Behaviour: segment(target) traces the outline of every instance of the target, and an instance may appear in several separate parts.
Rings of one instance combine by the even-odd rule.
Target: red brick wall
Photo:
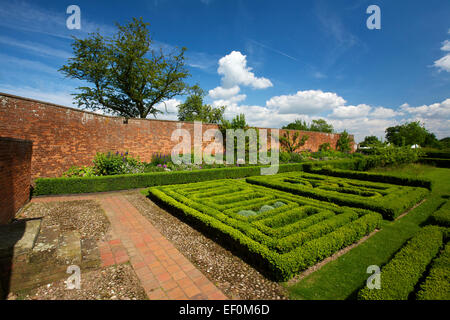
[[[20,208],[28,202],[30,194],[31,164],[32,148],[32,141],[0,137],[0,221],[0,225],[8,223],[15,215]]]
[[[132,156],[139,156],[141,160],[150,161],[154,152],[170,153],[173,146],[179,142],[171,142],[171,135],[178,125],[188,130],[193,138],[193,123],[185,122],[144,119],[129,119],[127,124],[124,123],[124,118],[99,115],[97,114],[6,94],[0,92],[0,136],[6,136],[33,141],[32,170],[32,177],[54,177],[60,175],[73,165],[91,165],[96,152],[119,151],[129,151]],[[319,145],[328,141],[334,147],[339,136],[313,132],[304,133],[310,136],[303,149],[317,150]],[[213,124],[203,124],[203,131],[218,127]]]

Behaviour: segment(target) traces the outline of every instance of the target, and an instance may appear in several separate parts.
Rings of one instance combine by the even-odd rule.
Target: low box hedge
[[[445,227],[449,227],[450,229],[450,201],[446,201],[439,209],[431,214],[429,219],[429,223],[439,225]]]
[[[36,179],[33,195],[47,195],[62,194],[85,193],[99,192],[143,188],[161,185],[180,184],[220,179],[237,178],[243,178],[261,174],[261,168],[266,166],[249,166],[247,167],[237,167],[219,168],[188,171],[152,172],[153,173],[130,174],[92,177],[76,177],[40,178]],[[283,164],[279,165],[279,172],[299,171],[303,169],[303,163],[296,163],[294,164]]]
[[[381,226],[382,218],[379,213],[354,208],[342,207],[329,203],[297,196],[288,193],[248,184],[243,181],[218,180],[201,183],[186,184],[182,186],[160,186],[148,188],[149,197],[158,203],[164,206],[171,212],[178,215],[205,233],[211,235],[221,243],[241,256],[272,278],[279,280],[287,280],[299,272],[330,256],[339,250],[357,241],[377,228]],[[240,194],[241,190],[256,194],[265,199],[258,206],[267,203],[280,201],[286,204],[250,217],[239,215],[236,211],[241,210],[253,205],[253,200],[243,196],[242,201],[235,200],[234,207],[229,207],[227,201],[221,201],[235,197],[226,193],[222,194],[217,192],[222,189],[229,191],[229,185],[234,185],[236,194]],[[294,233],[303,235],[301,243],[286,241],[286,246],[277,251],[275,247],[280,237],[286,236],[284,232],[269,232],[293,225],[291,218],[297,214],[298,222],[308,219],[307,223],[290,230],[288,237]],[[295,204],[299,210],[304,206],[310,216],[304,218],[300,211],[293,211]],[[321,214],[321,212],[327,213],[314,221],[310,218]],[[213,189],[216,194],[213,198],[210,195]]]
[[[442,253],[438,257],[437,259],[433,261],[431,268],[428,275],[425,280],[421,285],[416,297],[417,300],[450,300],[450,243],[447,243]]]
[[[367,172],[361,171],[356,171],[344,170],[333,168],[328,167],[324,167],[319,169],[304,170],[308,172],[322,174],[330,176],[362,180],[376,182],[393,184],[405,186],[418,187],[426,188],[432,191],[432,182],[430,179],[422,178],[415,178],[407,176],[392,175],[388,174]]]
[[[370,289],[366,287],[359,291],[358,298],[362,300],[407,300],[414,291],[417,284],[425,272],[428,266],[432,260],[438,253],[443,244],[444,238],[444,234],[441,227],[433,226],[427,226],[423,228],[410,240],[406,244],[381,270],[381,289]]]
[[[450,159],[440,158],[420,158],[419,161],[419,163],[430,165],[442,168],[450,168]]]
[[[334,203],[341,206],[355,207],[368,210],[380,212],[385,219],[393,220],[427,196],[429,192],[427,189],[418,187],[402,186],[377,182],[372,182],[356,179],[343,178],[313,173],[301,172],[290,172],[271,176],[257,176],[249,177],[245,180],[250,183],[276,189],[297,195]]]

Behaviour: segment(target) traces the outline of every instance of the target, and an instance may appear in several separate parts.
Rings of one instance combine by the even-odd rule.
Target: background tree
[[[294,122],[290,123],[287,125],[282,127],[282,129],[299,130],[305,131],[309,131],[309,126],[306,122],[306,121],[300,119],[296,119]]]
[[[145,118],[150,114],[155,115],[162,112],[155,108],[156,104],[185,93],[188,87],[183,80],[190,75],[186,69],[184,55],[186,48],[182,48],[179,52],[167,53],[150,49],[151,40],[148,28],[149,24],[144,22],[140,19],[133,18],[131,22],[123,26],[116,24],[118,31],[112,38],[104,38],[98,33],[91,33],[87,39],[74,38],[72,45],[74,57],[69,59],[67,64],[59,70],[68,77],[86,81],[91,85],[77,88],[81,92],[74,94],[79,107],[91,110],[100,110],[126,117],[136,117]]]
[[[332,133],[334,130],[333,126],[325,121],[324,119],[319,119],[313,120],[309,125],[306,121],[299,119],[298,119],[293,122],[288,124],[288,125],[282,127],[282,129],[298,130],[319,132]]]
[[[333,133],[334,129],[332,125],[328,123],[323,119],[319,119],[315,120],[312,120],[312,122],[310,126],[309,131],[321,132],[328,133]]]
[[[337,142],[336,147],[338,151],[345,152],[350,152],[351,150],[351,145],[350,145],[353,140],[350,136],[346,130],[344,130],[341,134],[340,132],[340,137]]]
[[[363,147],[379,147],[383,146],[383,142],[382,142],[375,136],[366,136],[364,139],[364,141],[360,143],[360,146]]]
[[[386,132],[386,140],[396,146],[402,146],[404,145],[409,146],[417,144],[424,147],[426,143],[430,143],[435,140],[437,140],[435,136],[431,133],[418,121],[415,122],[411,122],[396,126],[387,128],[385,132]]]
[[[223,115],[225,110],[225,106],[214,108],[209,105],[203,104],[203,100],[205,95],[204,91],[198,86],[194,86],[192,89],[192,94],[186,99],[184,103],[178,106],[178,120],[183,121],[200,121],[208,123],[220,123],[223,119]]]

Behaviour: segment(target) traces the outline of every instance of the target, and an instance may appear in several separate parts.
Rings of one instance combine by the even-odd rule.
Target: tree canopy
[[[158,50],[151,49],[152,42],[148,28],[149,24],[140,19],[133,18],[128,24],[122,25],[116,24],[118,31],[112,38],[105,38],[98,33],[92,33],[85,39],[74,38],[72,45],[73,57],[68,59],[68,63],[60,68],[60,71],[68,77],[88,82],[89,86],[78,87],[79,92],[74,95],[79,107],[90,110],[101,110],[122,116],[146,118],[150,114],[155,115],[162,112],[154,106],[157,104],[181,94],[185,94],[189,86],[183,81],[190,75],[185,66],[185,59],[184,55],[186,48],[177,49],[170,53],[164,53],[162,49]]]
[[[306,121],[299,119],[298,119],[293,122],[288,124],[288,125],[282,127],[282,129],[300,130],[307,131],[321,132],[328,133],[333,133],[334,129],[332,125],[326,122],[326,120],[322,119],[318,119],[312,120],[312,121],[309,125]]]
[[[396,146],[409,146],[417,144],[423,147],[428,145],[432,146],[433,143],[437,142],[435,135],[431,133],[425,128],[423,124],[418,121],[415,121],[387,128],[385,132],[386,132],[386,140]]]
[[[378,139],[377,137],[372,135],[373,136],[366,136],[363,142],[360,143],[360,146],[363,147],[379,147],[383,145],[383,142]]]
[[[203,104],[203,100],[205,95],[204,91],[198,86],[194,86],[192,89],[192,94],[186,98],[185,102],[178,106],[178,120],[183,121],[200,121],[208,123],[220,123],[223,119],[223,115],[225,110],[225,106],[214,108],[211,105]]]

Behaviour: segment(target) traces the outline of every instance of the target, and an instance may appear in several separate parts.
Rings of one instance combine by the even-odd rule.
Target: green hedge
[[[262,166],[250,166],[246,167],[237,167],[208,169],[188,171],[154,172],[150,173],[87,177],[75,177],[67,178],[63,177],[57,178],[40,178],[36,179],[33,195],[67,194],[78,193],[86,193],[121,190],[150,187],[160,185],[180,184],[205,181],[218,179],[237,178],[244,178],[249,176],[260,175]],[[298,171],[303,169],[303,162],[296,164],[280,164],[278,172]]]
[[[420,158],[419,161],[420,163],[434,166],[442,168],[450,168],[450,159],[438,158]]]
[[[423,228],[410,240],[406,244],[393,258],[390,262],[381,269],[381,289],[370,289],[366,287],[359,291],[358,298],[362,300],[407,300],[432,260],[438,253],[443,244],[444,238],[442,227],[432,226],[427,226]]]
[[[450,201],[446,201],[437,211],[433,212],[430,216],[430,223],[435,224],[446,227],[450,227]]]
[[[423,157],[426,158],[433,158],[446,159],[450,159],[450,152],[446,151],[436,150],[437,151],[431,150],[427,150],[426,152],[425,150]]]
[[[377,173],[357,171],[344,170],[336,169],[328,167],[322,167],[324,168],[310,170],[311,173],[315,173],[322,174],[330,176],[346,178],[385,183],[400,185],[404,186],[419,187],[426,188],[432,191],[432,182],[430,179],[422,178],[414,178],[410,177]]]
[[[246,259],[251,261],[254,266],[264,270],[266,275],[278,280],[287,280],[299,272],[330,256],[337,251],[357,241],[375,229],[381,227],[382,218],[380,214],[364,210],[341,207],[328,203],[302,197],[254,185],[247,184],[243,181],[211,181],[200,184],[193,183],[180,186],[161,186],[149,188],[149,196],[158,203],[166,207],[169,211],[179,215],[189,222]],[[235,212],[246,206],[251,199],[243,198],[243,201],[236,201],[236,207],[230,208],[226,199],[233,198],[226,194],[220,194],[219,190],[223,188],[227,191],[230,184],[236,187],[235,192],[248,188],[247,192],[264,195],[271,195],[262,203],[280,201],[287,204],[248,218]],[[281,253],[273,248],[278,240],[277,236],[284,236],[284,233],[266,233],[256,225],[262,226],[273,231],[290,225],[294,215],[301,221],[310,220],[298,228],[310,228],[310,234],[305,234],[301,244],[291,246],[288,252]],[[306,213],[312,215],[304,218],[300,211],[292,210],[295,203],[297,208],[308,207]],[[321,214],[322,210],[326,214],[315,220],[311,217]],[[351,217],[346,215],[345,212],[352,212]],[[273,223],[273,228],[269,227],[271,218]],[[283,218],[276,220],[284,214],[288,215]],[[210,196],[213,189],[216,196]],[[312,211],[312,206],[319,210]],[[310,227],[318,223],[316,228]],[[327,211],[333,211],[332,215]],[[294,232],[300,231],[296,228]]]
[[[416,300],[450,300],[450,243],[447,243],[443,251],[439,256],[432,264],[430,271],[423,284],[421,284],[420,289],[416,296]]]
[[[426,189],[417,187],[401,186],[396,185],[334,177],[302,172],[294,172],[268,176],[249,177],[245,180],[250,183],[276,189],[298,195],[329,202],[342,206],[348,206],[380,212],[387,219],[392,220],[422,200],[430,192]]]

